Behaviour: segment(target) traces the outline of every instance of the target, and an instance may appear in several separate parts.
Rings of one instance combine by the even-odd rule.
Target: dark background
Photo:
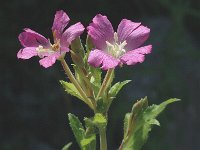
[[[66,79],[64,72],[59,63],[48,69],[40,67],[37,58],[25,61],[16,59],[16,53],[21,47],[17,37],[24,27],[28,27],[48,37],[52,37],[51,32],[51,28],[55,12],[61,9],[65,10],[71,18],[70,24],[80,21],[86,26],[90,23],[92,18],[98,13],[106,14],[115,28],[123,18],[131,19],[136,22],[141,22],[145,25],[151,28],[151,36],[147,43],[152,43],[153,47],[153,53],[147,56],[145,63],[129,67],[117,68],[116,79],[122,81],[126,79],[134,80],[121,91],[119,96],[114,102],[109,113],[110,120],[108,128],[108,140],[109,150],[115,150],[119,145],[122,138],[122,133],[123,119],[126,112],[130,110],[134,101],[147,95],[151,103],[160,103],[168,98],[175,97],[182,99],[181,102],[171,105],[159,118],[162,127],[154,127],[149,139],[143,149],[154,150],[196,150],[200,149],[200,98],[200,46],[199,42],[200,38],[200,1],[184,0],[80,0],[2,0],[0,6],[0,86],[0,150],[60,150],[62,146],[71,141],[73,142],[72,150],[78,149],[71,131],[68,124],[67,115],[70,112],[80,116],[80,120],[85,116],[91,116],[92,112],[81,102],[65,93],[57,80]]]

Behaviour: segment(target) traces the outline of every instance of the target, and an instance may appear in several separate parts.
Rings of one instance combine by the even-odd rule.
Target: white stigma
[[[107,52],[116,58],[118,58],[123,55],[126,51],[124,48],[127,44],[127,42],[125,41],[121,42],[123,43],[119,42],[118,41],[118,36],[116,32],[114,34],[114,42],[111,44],[110,42],[106,41],[107,47]]]
[[[36,49],[37,53],[38,51],[38,56],[41,58],[45,57],[43,56],[45,55],[55,53],[53,52],[56,52],[51,49],[45,49],[43,46],[39,45]]]

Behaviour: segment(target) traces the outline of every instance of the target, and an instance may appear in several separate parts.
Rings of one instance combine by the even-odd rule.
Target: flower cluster
[[[61,10],[56,12],[52,28],[53,37],[54,41],[54,44],[51,44],[50,41],[40,34],[30,29],[24,29],[24,33],[23,31],[19,36],[19,40],[24,48],[23,48],[17,53],[17,57],[23,59],[28,59],[34,56],[38,56],[42,59],[39,62],[42,66],[46,68],[52,66],[56,61],[58,59],[67,52],[69,52],[69,47],[72,41],[83,33],[84,29],[83,25],[80,22],[73,25],[66,29],[65,28],[68,24],[70,20],[68,16],[65,12]]]
[[[140,47],[148,38],[151,30],[140,23],[125,19],[122,19],[118,26],[117,31],[115,32],[111,23],[107,18],[107,17],[100,14],[97,14],[87,28],[88,36],[87,35],[85,50],[79,36],[84,32],[85,27],[79,22],[66,28],[70,20],[67,14],[62,10],[56,12],[52,28],[53,38],[53,42],[33,30],[26,28],[19,36],[19,40],[23,48],[17,53],[17,57],[21,59],[29,59],[34,56],[40,56],[39,64],[46,68],[47,68],[55,64],[56,60],[60,61],[63,67],[65,73],[70,81],[60,81],[66,92],[77,98],[89,106],[94,111],[94,116],[90,117],[84,117],[85,126],[83,126],[80,120],[74,114],[68,114],[69,122],[78,144],[81,150],[96,150],[96,136],[99,135],[99,140],[100,150],[107,150],[106,130],[108,121],[108,111],[113,101],[119,92],[130,80],[127,80],[113,84],[114,74],[114,67],[126,65],[134,65],[138,63],[142,63],[145,59],[145,55],[151,53],[152,46],[150,45]],[[156,118],[165,108],[169,104],[178,101],[176,98],[167,100],[159,105],[155,105],[149,106],[147,96],[134,104],[131,111],[125,115],[124,124],[124,135],[119,150],[125,150],[129,149],[140,150],[146,141],[153,125],[160,125]],[[73,63],[73,72],[66,62],[64,57],[67,52],[70,52]],[[103,80],[102,79],[102,70],[108,70]],[[69,142],[63,149],[67,150],[71,144]]]
[[[149,37],[150,29],[144,26],[139,23],[132,22],[131,20],[123,19],[118,26],[117,32],[114,32],[112,25],[106,16],[101,16],[103,15],[99,14],[94,17],[92,22],[87,28],[89,37],[90,36],[95,47],[90,53],[88,58],[88,62],[91,66],[96,67],[100,67],[104,70],[107,70],[123,64],[132,65],[143,62],[145,58],[145,54],[151,53],[152,46],[151,45],[140,47],[147,39]],[[70,45],[72,41],[78,37],[83,33],[85,28],[80,22],[73,25],[66,29],[66,27],[70,20],[67,14],[62,10],[56,12],[52,28],[53,38],[53,44],[46,38],[40,34],[30,29],[26,28],[18,37],[20,42],[23,47],[17,54],[17,57],[23,59],[28,59],[34,56],[38,56],[41,58],[39,62],[43,67],[47,68],[51,66],[59,59],[65,55],[65,53],[70,51]]]

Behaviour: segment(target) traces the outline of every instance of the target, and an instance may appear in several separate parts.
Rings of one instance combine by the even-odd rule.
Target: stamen
[[[114,38],[115,42],[118,42],[118,36],[116,32],[114,32]]]
[[[45,49],[43,46],[39,45],[36,49],[37,53],[38,51],[38,56],[41,58],[43,58],[45,55],[55,53],[53,52],[56,52],[51,49]]]
[[[106,41],[107,48],[107,52],[116,58],[118,58],[123,55],[126,51],[124,48],[127,44],[127,42],[125,41],[119,43],[118,40],[118,36],[116,32],[114,34],[114,42],[111,44],[110,42]]]

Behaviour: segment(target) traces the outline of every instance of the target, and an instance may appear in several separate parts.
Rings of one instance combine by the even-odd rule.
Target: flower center
[[[119,42],[118,41],[118,36],[116,32],[114,34],[114,42],[111,44],[110,42],[106,41],[107,48],[107,52],[116,58],[118,58],[123,55],[126,51],[124,48],[127,44],[127,42],[125,41],[121,42],[123,43]]]
[[[36,49],[37,53],[38,51],[38,56],[42,58],[45,56],[51,55],[52,54],[59,50],[60,50],[60,45],[59,41],[54,44],[50,46],[52,47],[48,48],[44,48],[42,45],[39,45]]]

